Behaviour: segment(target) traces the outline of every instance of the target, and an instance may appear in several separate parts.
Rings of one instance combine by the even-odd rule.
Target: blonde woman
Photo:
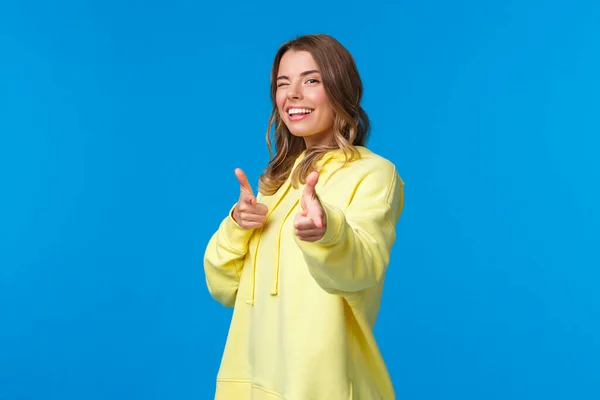
[[[234,170],[240,185],[240,196],[207,245],[204,264],[207,286],[213,298],[234,311],[217,379],[215,400],[371,400],[395,398],[393,386],[372,330],[379,310],[385,274],[395,239],[395,228],[402,212],[404,184],[393,163],[365,148],[369,125],[368,117],[361,107],[362,83],[352,55],[335,39],[326,35],[306,35],[284,44],[276,54],[271,75],[271,96],[273,103],[267,138],[271,159],[260,180],[256,197],[243,171]],[[274,145],[269,135],[274,127]]]

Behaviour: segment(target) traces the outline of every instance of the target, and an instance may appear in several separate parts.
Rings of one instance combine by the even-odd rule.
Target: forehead
[[[279,66],[278,75],[288,75],[286,76],[297,75],[308,70],[316,70],[318,67],[314,59],[310,53],[306,51],[299,51],[289,50],[282,56]]]

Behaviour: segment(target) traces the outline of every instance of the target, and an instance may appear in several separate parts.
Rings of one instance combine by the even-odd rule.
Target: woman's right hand
[[[235,174],[240,184],[240,197],[233,211],[232,216],[236,223],[244,229],[255,229],[260,227],[264,224],[268,210],[264,204],[258,203],[256,198],[245,174],[241,169],[237,168],[235,170]]]

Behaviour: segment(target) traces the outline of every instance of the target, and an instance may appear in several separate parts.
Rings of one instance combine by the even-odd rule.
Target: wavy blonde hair
[[[266,138],[270,156],[270,160],[259,180],[259,191],[265,195],[273,195],[289,176],[296,159],[306,149],[306,155],[292,174],[292,184],[296,189],[299,183],[305,184],[307,176],[314,168],[319,159],[328,151],[342,149],[348,162],[360,157],[360,154],[354,146],[364,146],[368,137],[370,124],[367,114],[360,105],[363,91],[362,82],[353,57],[343,45],[331,36],[323,34],[301,36],[282,45],[276,54],[272,68],[270,93],[273,106],[269,120]],[[330,144],[311,147],[307,151],[304,139],[291,134],[279,114],[276,102],[277,78],[280,62],[284,54],[289,50],[309,52],[318,66],[325,91],[332,105],[334,124],[334,139]],[[270,137],[274,126],[273,138]]]

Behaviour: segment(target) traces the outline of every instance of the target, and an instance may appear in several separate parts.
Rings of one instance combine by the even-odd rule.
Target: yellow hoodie
[[[267,221],[260,229],[244,230],[228,214],[207,245],[204,264],[207,285],[212,297],[225,306],[235,308],[217,379],[215,400],[395,400],[393,385],[373,334],[373,329],[380,306],[384,278],[395,239],[395,228],[403,208],[404,183],[391,162],[363,147],[358,146],[361,158],[338,170],[344,160],[343,151],[337,150],[326,153],[317,165],[320,175],[316,191],[326,213],[327,230],[323,239],[312,243],[299,240],[295,235],[293,223],[295,214],[301,212],[300,200],[303,188],[294,189],[289,178],[273,196],[258,195],[257,200],[268,207]],[[297,159],[294,168],[304,156],[303,152]]]

